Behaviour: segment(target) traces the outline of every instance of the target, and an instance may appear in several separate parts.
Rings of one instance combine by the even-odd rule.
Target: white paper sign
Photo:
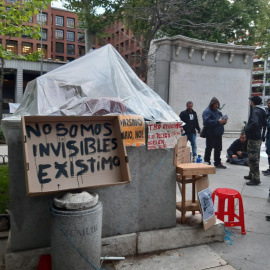
[[[159,149],[170,148],[174,148],[177,143],[178,138],[181,136],[181,123],[179,122],[165,122],[163,123],[149,122],[148,127],[148,149]]]
[[[214,208],[212,200],[211,191],[209,187],[199,192],[198,195],[200,201],[203,218],[204,222],[215,215]]]

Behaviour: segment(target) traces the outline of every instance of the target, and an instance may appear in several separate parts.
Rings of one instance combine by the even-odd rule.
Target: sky
[[[61,1],[52,1],[51,6],[53,7],[60,8],[64,8]]]

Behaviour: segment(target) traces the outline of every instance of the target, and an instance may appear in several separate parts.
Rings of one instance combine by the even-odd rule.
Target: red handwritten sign
[[[181,123],[179,122],[167,122],[161,123],[149,122],[148,127],[148,144],[147,142],[148,149],[155,149],[170,148],[174,148],[177,143],[178,138],[181,136]]]

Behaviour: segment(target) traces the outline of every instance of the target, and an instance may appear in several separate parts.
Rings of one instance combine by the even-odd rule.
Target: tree
[[[92,48],[94,44],[95,38],[103,37],[105,33],[105,28],[111,24],[114,21],[115,15],[118,11],[120,7],[122,2],[121,0],[117,1],[117,0],[112,1],[108,0],[67,0],[63,2],[63,3],[66,8],[70,10],[74,10],[78,15],[82,23],[79,27],[85,30],[85,41],[86,51],[88,51]],[[103,11],[101,15],[101,11],[100,13],[101,8]]]
[[[21,37],[22,35],[26,35],[35,38],[40,38],[40,25],[32,25],[28,24],[28,23],[33,15],[38,13],[40,9],[46,8],[47,5],[50,4],[51,0],[33,0],[29,1],[27,0],[17,1],[13,3],[7,3],[3,0],[0,0],[0,35],[8,37],[8,41],[15,37]],[[0,86],[0,119],[2,119],[3,92],[4,70],[5,64],[5,60],[14,59],[23,59],[29,61],[34,61],[39,59],[40,53],[35,52],[29,55],[21,56],[16,55],[7,49],[7,43],[4,47],[1,43],[0,46]]]
[[[264,9],[260,12],[260,16],[256,22],[256,28],[255,33],[257,45],[259,46],[258,55],[259,57],[263,56],[266,60],[270,55],[270,7],[268,3],[267,2]]]
[[[152,39],[168,36],[173,36],[179,34],[198,39],[223,43],[227,43],[229,40],[233,40],[234,42],[249,45],[253,45],[256,39],[255,34],[258,21],[263,10],[268,2],[267,0],[170,0],[126,0],[121,11],[122,20],[125,24],[127,28],[131,29],[136,38],[141,41],[140,44],[143,50],[142,63],[141,70],[146,72],[148,53]]]

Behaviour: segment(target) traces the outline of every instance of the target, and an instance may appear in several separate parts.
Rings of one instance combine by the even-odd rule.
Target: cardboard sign
[[[208,176],[206,176],[196,182],[196,187],[198,195],[199,201],[203,222],[204,229],[206,230],[215,225],[216,221],[215,213],[214,211],[214,207],[212,201],[210,186]]]
[[[170,148],[174,148],[177,143],[177,141],[181,134],[181,126],[180,122],[167,122],[161,123],[149,122],[148,127],[148,144],[147,142],[148,149],[159,149]]]
[[[22,124],[24,140],[25,167],[26,171],[27,187],[27,195],[31,196],[34,195],[45,194],[65,190],[95,187],[102,187],[122,184],[130,182],[130,177],[127,154],[122,138],[120,122],[118,116],[26,116],[22,118]]]
[[[176,145],[175,144],[174,162],[174,166],[178,166],[180,164],[186,163],[190,163],[190,147],[187,147],[187,137],[185,136],[180,136]]]
[[[123,133],[124,135],[124,142],[126,146],[141,146],[145,145],[145,131],[144,118],[139,115],[119,115]]]

